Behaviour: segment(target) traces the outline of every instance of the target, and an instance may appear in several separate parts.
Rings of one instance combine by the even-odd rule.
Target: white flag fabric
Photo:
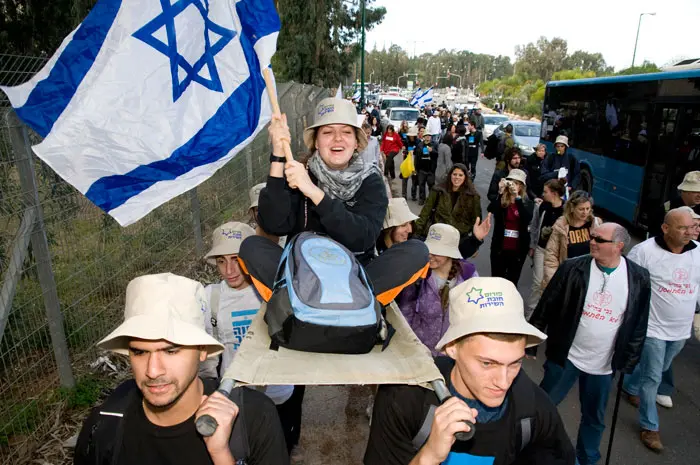
[[[64,41],[45,67],[24,85],[3,88],[19,117],[45,139],[33,148],[35,153],[62,177],[124,226],[133,223],[160,205],[202,183],[240,152],[270,120],[271,108],[262,73],[275,51],[280,22],[272,0],[162,0],[99,0],[85,19]]]
[[[342,84],[343,83],[340,83],[335,98],[339,99],[343,99]]]
[[[423,92],[418,96],[414,98],[414,102],[410,103],[415,106],[422,107],[428,104],[433,102],[433,87],[432,87]]]
[[[409,102],[411,106],[415,106],[418,102],[418,98],[421,96],[422,92],[421,88],[419,86],[417,90],[416,90],[411,98],[410,102]]]

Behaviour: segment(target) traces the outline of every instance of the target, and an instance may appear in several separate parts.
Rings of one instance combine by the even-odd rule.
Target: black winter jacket
[[[498,255],[502,250],[505,231],[505,215],[506,209],[501,206],[501,196],[499,196],[491,202],[488,208],[489,212],[493,213],[493,233],[491,245],[491,256]],[[520,221],[518,244],[518,248],[521,255],[525,256],[529,250],[530,237],[529,232],[529,226],[532,216],[532,210],[529,203],[526,199],[516,199],[516,204],[518,209]]]
[[[258,223],[265,232],[278,236],[295,235],[303,231],[312,231],[325,234],[346,247],[357,256],[358,260],[364,264],[368,263],[374,255],[374,247],[382,227],[388,204],[385,186],[379,174],[371,174],[363,182],[353,199],[346,202],[327,196],[316,206],[298,190],[290,188],[285,178],[268,177],[266,187],[262,189],[259,199]],[[309,172],[312,181],[317,184],[315,176]]]
[[[547,359],[564,367],[581,318],[590,276],[591,254],[567,260],[560,266],[545,290],[539,303],[530,319],[530,323],[548,334],[546,353]],[[617,334],[611,367],[615,371],[621,370],[625,373],[631,373],[639,360],[645,339],[650,306],[651,288],[649,271],[624,257],[626,261],[628,278],[628,301],[622,324]]]

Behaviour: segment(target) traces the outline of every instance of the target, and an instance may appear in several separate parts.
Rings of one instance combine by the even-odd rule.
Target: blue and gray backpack
[[[364,270],[350,251],[330,238],[310,232],[303,232],[294,237],[286,246],[282,255],[265,316],[273,350],[280,346],[289,349],[310,352],[352,354],[369,353],[375,345],[387,339],[388,332],[381,305],[375,298],[371,284]]]

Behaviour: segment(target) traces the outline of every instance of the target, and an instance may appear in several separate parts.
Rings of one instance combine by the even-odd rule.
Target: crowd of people
[[[366,272],[376,295],[393,299],[416,336],[430,351],[453,397],[441,403],[434,391],[419,386],[385,385],[378,387],[370,412],[372,425],[364,459],[365,465],[462,463],[474,456],[495,464],[598,464],[608,396],[616,374],[623,377],[627,400],[638,408],[642,442],[657,453],[663,449],[656,406],[660,394],[670,397],[673,387],[672,362],[694,330],[700,340],[700,320],[696,314],[700,284],[698,233],[700,229],[700,172],[688,173],[676,197],[660,207],[658,232],[626,253],[632,239],[623,225],[604,222],[593,214],[593,197],[577,188],[580,169],[564,134],[557,137],[554,154],[541,145],[525,160],[517,146],[505,145],[490,183],[486,217],[473,181],[483,146],[483,120],[479,108],[470,115],[453,115],[445,108],[428,108],[418,125],[387,126],[383,132],[375,107],[361,123],[352,103],[338,99],[322,100],[303,136],[308,153],[291,161],[282,156],[292,138],[284,116],[274,115],[269,129],[272,151],[267,182],[252,187],[248,222],[228,222],[213,230],[211,249],[204,258],[219,271],[221,281],[205,287],[193,280],[168,273],[138,277],[127,286],[124,323],[99,343],[100,348],[129,356],[134,378],[118,387],[85,421],[75,451],[75,464],[286,464],[301,459],[300,438],[304,386],[277,385],[258,390],[237,387],[228,397],[215,389],[236,354],[257,311],[270,300],[286,239],[306,231],[323,234],[349,250]],[[579,380],[581,420],[574,448],[556,407]],[[546,340],[544,377],[537,386],[522,369],[522,363]],[[491,277],[480,276],[471,260],[491,232]],[[527,303],[516,288],[528,256],[534,263],[534,279]],[[402,180],[402,196],[391,199],[390,181],[407,158],[415,164]],[[200,437],[193,423],[208,414],[220,425],[212,436]],[[477,424],[472,440],[457,441],[454,434],[468,431]],[[407,202],[411,181],[410,199],[421,202],[421,213],[413,214]],[[662,394],[662,378],[671,386]]]

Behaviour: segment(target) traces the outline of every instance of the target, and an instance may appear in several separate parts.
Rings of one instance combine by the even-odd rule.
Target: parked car
[[[535,152],[535,148],[539,143],[540,137],[541,123],[529,121],[511,120],[506,120],[499,125],[494,131],[493,134],[500,139],[503,137],[506,125],[511,124],[513,127],[513,138],[516,146],[520,148],[523,156],[528,156]]]
[[[508,121],[508,117],[504,115],[496,114],[490,114],[482,113],[484,118],[484,122],[483,139],[486,140],[502,122]]]
[[[382,95],[379,99],[378,104],[380,109],[380,113],[383,118],[385,116],[386,112],[389,108],[398,107],[411,107],[408,99],[402,97],[396,96],[386,95]]]
[[[394,107],[387,110],[385,115],[381,121],[382,133],[386,131],[386,127],[391,123],[394,127],[397,132],[398,131],[403,120],[408,121],[409,128],[414,126],[416,124],[419,114],[419,110],[415,108],[406,106],[408,107]]]

